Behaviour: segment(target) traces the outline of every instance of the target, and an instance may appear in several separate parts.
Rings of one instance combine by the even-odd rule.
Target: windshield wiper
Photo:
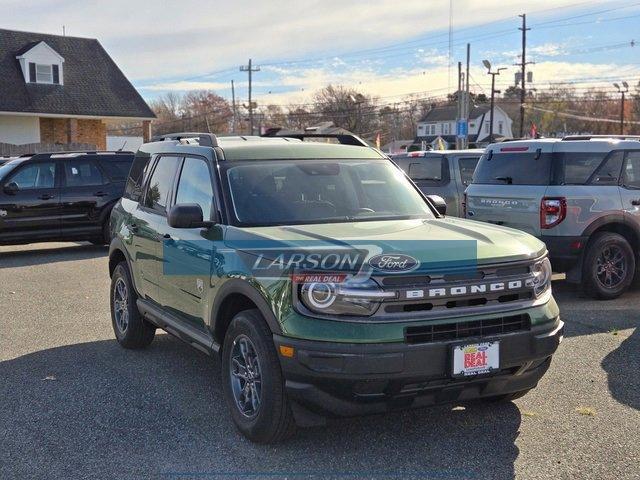
[[[502,181],[508,184],[512,184],[513,182],[513,178],[508,176],[503,176],[499,177],[494,177],[495,181],[496,180]]]

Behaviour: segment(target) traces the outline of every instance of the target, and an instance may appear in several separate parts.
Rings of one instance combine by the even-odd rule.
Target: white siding
[[[40,139],[39,118],[35,116],[8,116],[0,115],[0,142],[18,145],[33,143],[39,143]]]

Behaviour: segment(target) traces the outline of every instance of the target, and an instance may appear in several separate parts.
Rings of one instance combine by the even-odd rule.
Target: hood
[[[419,251],[429,250],[440,263],[445,262],[455,266],[457,262],[470,262],[481,264],[512,262],[537,258],[546,252],[545,244],[531,235],[514,229],[453,217],[447,217],[439,219],[419,219],[302,225],[242,228],[229,227],[224,241],[229,247],[242,250],[253,241],[266,241],[285,246],[289,245],[298,247],[301,245],[355,247],[370,244],[378,245],[381,250],[373,253],[392,253],[388,250],[414,255]]]

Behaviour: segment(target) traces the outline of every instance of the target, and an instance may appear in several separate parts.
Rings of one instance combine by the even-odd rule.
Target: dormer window
[[[26,83],[61,85],[63,84],[63,68],[64,58],[43,41],[38,43],[26,46],[23,51],[16,55],[22,69]]]
[[[29,83],[37,83],[58,84],[60,83],[59,70],[59,66],[54,64],[55,65],[38,64],[30,61],[29,66]]]

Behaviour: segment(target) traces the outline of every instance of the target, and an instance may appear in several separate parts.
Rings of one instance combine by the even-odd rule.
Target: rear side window
[[[474,172],[478,163],[479,159],[478,157],[472,158],[459,158],[458,163],[462,183],[466,186],[472,182]]]
[[[529,185],[548,185],[551,181],[551,169],[552,157],[551,153],[523,152],[511,152],[507,153],[486,153],[481,157],[473,177],[473,184],[498,184]]]
[[[640,152],[633,151],[628,153],[623,174],[623,182],[625,187],[636,188],[640,188]]]
[[[101,185],[104,183],[104,178],[100,170],[93,160],[73,160],[64,162],[65,184],[68,187],[90,186]]]
[[[175,156],[161,156],[150,178],[144,201],[144,206],[163,213],[166,211],[166,207],[168,203],[169,195],[181,157]]]
[[[151,156],[145,152],[139,151],[136,155],[130,168],[125,189],[124,197],[136,201],[136,202],[141,200],[144,186],[148,177],[152,162],[151,161]]]
[[[16,183],[20,190],[27,190],[45,188],[54,188],[55,182],[55,162],[43,162],[41,163],[35,163],[19,169],[14,175],[10,176],[5,184],[12,183]]]
[[[569,152],[557,153],[555,161],[560,162],[561,168],[561,178],[559,183],[570,185],[581,185],[585,184],[604,160],[608,152],[593,152],[589,153]]]
[[[443,156],[432,156],[430,157],[423,157],[409,158],[403,163],[404,169],[412,180],[416,182],[426,182],[435,185],[442,185],[449,181],[448,170],[448,161]]]
[[[624,152],[619,151],[617,152],[613,152],[598,169],[590,180],[590,184],[599,185],[617,185],[619,181],[621,171],[624,158]]]
[[[104,159],[106,160],[101,161],[101,165],[104,170],[109,177],[113,182],[121,182],[126,180],[129,174],[130,169],[132,164],[132,159],[122,160],[121,159],[115,160],[108,160]]]

